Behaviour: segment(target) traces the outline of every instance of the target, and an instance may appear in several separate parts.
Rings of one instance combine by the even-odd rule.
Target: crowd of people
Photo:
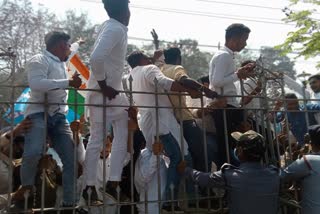
[[[0,150],[0,194],[11,194],[10,212],[17,213],[29,208],[54,207],[62,213],[72,213],[76,207],[78,213],[152,213],[167,212],[184,213],[181,200],[187,201],[187,207],[198,207],[199,197],[209,198],[220,195],[211,188],[221,188],[226,190],[226,204],[231,214],[280,213],[280,196],[284,189],[301,190],[301,195],[294,199],[302,202],[292,209],[301,209],[302,214],[320,213],[320,190],[317,186],[317,178],[320,172],[320,136],[319,113],[320,75],[311,76],[308,80],[313,91],[312,102],[300,105],[298,97],[293,93],[286,93],[283,99],[277,100],[270,111],[266,112],[261,94],[263,86],[261,80],[253,81],[256,65],[254,61],[242,62],[240,69],[236,67],[235,54],[245,48],[251,30],[243,24],[235,23],[227,27],[225,33],[225,46],[216,52],[210,61],[208,75],[195,80],[190,77],[182,64],[182,55],[179,47],[170,47],[164,50],[156,50],[153,56],[148,56],[142,51],[127,52],[127,35],[130,13],[128,0],[102,0],[109,19],[103,23],[97,36],[90,59],[90,77],[86,85],[89,90],[86,94],[86,114],[78,121],[68,122],[65,116],[68,110],[67,99],[69,87],[79,89],[83,81],[76,72],[69,80],[66,65],[71,53],[70,36],[64,32],[52,31],[45,36],[46,50],[32,57],[26,65],[31,95],[23,122],[11,129],[1,133]],[[126,60],[131,68],[129,78],[124,80],[124,69]],[[89,123],[89,132],[84,134],[83,125],[86,119]],[[291,187],[293,181],[301,181],[301,185]],[[131,92],[125,89],[124,83],[129,83]],[[182,188],[187,191],[183,197]]]

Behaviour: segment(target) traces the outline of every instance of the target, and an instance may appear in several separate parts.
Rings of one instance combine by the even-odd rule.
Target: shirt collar
[[[127,32],[128,31],[128,27],[124,25],[120,22],[118,20],[111,18],[109,20],[110,23],[118,25],[122,28]]]
[[[44,50],[44,55],[45,55],[49,57],[58,62],[62,62],[59,58],[48,51],[46,50]]]
[[[229,48],[226,46],[224,46],[224,50],[225,50],[229,53],[234,57],[235,56],[235,52],[234,52]]]

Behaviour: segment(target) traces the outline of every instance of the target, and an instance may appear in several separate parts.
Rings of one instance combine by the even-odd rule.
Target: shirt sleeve
[[[218,56],[217,60],[211,63],[215,63],[215,66],[211,66],[211,69],[213,69],[212,74],[212,83],[214,87],[222,87],[226,85],[227,84],[232,83],[238,80],[239,79],[236,74],[237,73],[232,73],[231,75],[225,76],[225,72],[227,72],[228,67],[231,63],[227,54],[223,54],[219,56]]]
[[[320,105],[318,104],[312,104],[310,103],[306,105],[307,110],[311,110],[309,111],[316,110],[320,110]]]
[[[153,85],[155,84],[154,82],[156,78],[158,82],[158,86],[164,89],[169,91],[170,90],[172,85],[174,81],[174,80],[171,79],[167,77],[162,73],[158,67],[154,66],[150,66],[145,74],[145,79],[146,77],[147,81]]]
[[[35,58],[30,61],[27,65],[26,67],[26,71],[28,75],[28,79],[29,85],[32,90],[39,91],[43,91],[43,92],[52,90],[57,89],[63,89],[68,87],[69,85],[69,80],[67,79],[48,79],[49,63],[43,58],[45,57],[38,57],[40,58]]]
[[[188,77],[187,73],[186,73],[185,69],[179,66],[179,68],[178,66],[175,70],[174,78],[173,79],[177,81],[178,81],[183,77]]]
[[[249,95],[254,91],[257,86],[255,82],[253,80],[249,79],[250,80],[244,81],[243,82],[244,95]],[[240,84],[240,91],[242,90],[241,85],[241,81]]]
[[[310,171],[305,162],[303,159],[299,159],[295,161],[286,168],[281,171],[280,176],[283,181],[286,181],[297,180],[309,175],[310,173]]]
[[[196,170],[192,170],[191,168],[187,168],[186,171],[187,175],[192,178],[193,181],[203,188],[206,187],[212,188],[210,187],[225,187],[226,184],[225,181],[223,173],[220,171],[209,173],[200,172]]]
[[[78,42],[76,42],[70,45],[72,46],[70,47],[71,53],[68,58],[68,61],[70,61],[72,57],[76,54],[77,54],[78,50],[80,46]]]
[[[123,36],[121,30],[116,28],[114,29],[104,29],[101,33],[101,34],[97,39],[94,50],[93,51],[90,58],[90,62],[92,70],[92,73],[97,81],[102,81],[106,79],[106,74],[104,64],[105,60],[111,53],[113,49]]]

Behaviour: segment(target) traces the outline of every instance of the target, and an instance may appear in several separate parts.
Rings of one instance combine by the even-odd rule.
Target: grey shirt
[[[221,170],[213,173],[203,173],[191,169],[187,169],[187,172],[200,187],[219,187],[227,189],[228,202],[228,206],[230,210],[229,214],[276,214],[278,209],[278,200],[280,181],[279,174],[277,168],[270,166],[269,167],[263,166],[257,162],[247,162],[241,164],[239,168],[233,166],[228,164],[224,165]]]
[[[282,181],[299,180],[302,182],[302,199],[301,203],[302,209],[302,214],[320,214],[320,187],[319,183],[320,173],[320,155],[311,154],[313,155],[306,155],[305,158],[299,159],[295,161],[291,164],[285,169],[281,173],[281,178],[284,180]]]

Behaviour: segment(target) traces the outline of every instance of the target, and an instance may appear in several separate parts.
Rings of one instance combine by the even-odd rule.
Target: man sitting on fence
[[[240,166],[238,167],[228,164],[223,165],[220,171],[209,173],[205,173],[194,170],[190,168],[186,168],[185,172],[187,176],[194,180],[201,187],[218,187],[225,188],[228,193],[228,205],[230,210],[230,214],[276,214],[278,207],[278,199],[280,180],[277,168],[272,166],[264,166],[261,162],[265,152],[265,145],[264,138],[259,134],[251,130],[244,133],[238,132],[234,132],[230,135],[236,140],[236,152],[240,162]]]

